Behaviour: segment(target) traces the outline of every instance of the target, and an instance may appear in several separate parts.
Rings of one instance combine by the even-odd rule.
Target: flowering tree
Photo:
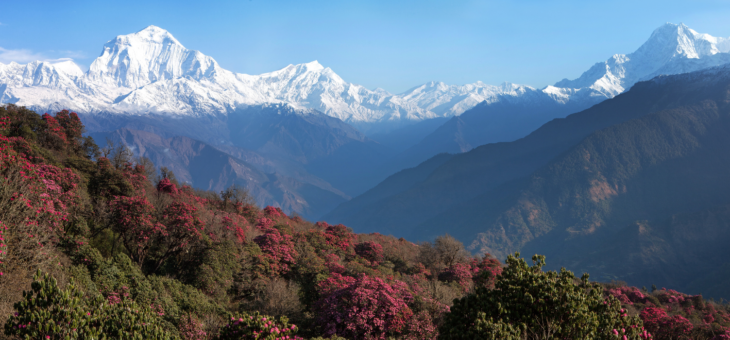
[[[692,324],[685,318],[679,315],[669,316],[664,310],[659,308],[650,307],[643,310],[640,315],[642,320],[644,321],[645,328],[658,339],[678,339],[687,338],[693,328]]]
[[[194,315],[188,314],[183,316],[180,320],[179,330],[183,340],[203,340],[207,339],[208,334],[202,329],[202,323]]]
[[[335,247],[341,250],[346,252],[351,250],[355,236],[350,229],[345,226],[341,224],[336,225],[332,226],[325,223],[323,224],[326,225],[325,234],[327,239],[327,243],[331,246]],[[319,222],[318,225],[321,223],[323,222]]]
[[[463,263],[454,263],[439,274],[438,279],[442,281],[451,282],[456,282],[463,293],[469,291],[472,286],[472,280],[473,274],[470,265]]]
[[[291,235],[282,233],[276,228],[266,226],[260,229],[266,233],[257,237],[253,240],[261,249],[271,265],[271,272],[278,275],[288,273],[295,262],[296,253]]]
[[[62,227],[67,223],[70,215],[79,205],[78,184],[80,180],[79,176],[69,169],[44,164],[33,155],[33,148],[21,137],[7,137],[2,134],[6,131],[7,116],[0,120],[0,234],[0,267],[35,267],[52,256],[50,251],[64,231]]]
[[[121,196],[117,196],[110,202],[111,212],[111,221],[112,229],[119,234],[123,244],[129,252],[131,257],[138,265],[142,265],[152,245],[152,241],[160,235],[165,235],[166,231],[165,226],[157,222],[154,217],[155,210],[151,203],[145,197],[139,196],[129,197]]]
[[[84,131],[84,127],[78,116],[75,112],[70,112],[67,110],[63,110],[55,114],[55,119],[62,128],[66,142],[70,147],[71,151],[78,153],[81,151],[81,146],[82,134]]]
[[[67,138],[65,132],[63,128],[55,118],[47,113],[41,115],[46,124],[45,123],[46,130],[44,135],[44,144],[49,147],[59,150],[63,149],[67,143]]]
[[[156,189],[160,192],[162,192],[172,194],[177,194],[178,190],[175,184],[171,182],[168,178],[163,178],[163,179],[159,181],[156,187]]]
[[[155,235],[158,239],[156,243],[161,249],[156,259],[156,263],[155,271],[169,258],[183,252],[190,247],[191,243],[202,238],[204,231],[204,224],[197,215],[197,208],[190,204],[183,202],[175,201],[164,208],[160,219],[163,226],[161,231]]]
[[[610,288],[606,290],[606,293],[611,295],[617,298],[622,304],[631,305],[635,303],[646,303],[647,299],[646,295],[641,292],[638,288],[634,287],[619,287],[617,288]]]
[[[264,208],[264,213],[268,218],[275,219],[282,217],[282,216],[286,216],[281,209],[281,208],[270,206],[268,206]]]
[[[326,336],[338,335],[352,339],[384,339],[388,336],[396,335],[408,332],[408,322],[413,314],[407,304],[412,300],[412,296],[404,283],[397,281],[390,285],[381,279],[367,276],[362,274],[355,279],[343,277],[333,273],[334,280],[325,281],[322,285],[322,298],[315,304],[317,313],[317,321],[322,325]],[[344,287],[337,289],[338,285]]]
[[[384,260],[383,248],[380,244],[373,242],[363,242],[355,245],[355,253],[371,262],[374,265],[376,265]]]
[[[481,259],[476,258],[471,261],[471,269],[473,276],[474,283],[478,286],[482,286],[488,288],[493,288],[498,275],[502,273],[503,268],[499,260],[486,253]]]
[[[340,263],[340,257],[335,254],[330,254],[326,256],[325,257],[325,265],[331,274],[332,273],[336,273],[340,274],[345,272],[346,268]]]

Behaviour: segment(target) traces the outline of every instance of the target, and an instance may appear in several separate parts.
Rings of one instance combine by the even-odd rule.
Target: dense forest
[[[6,339],[302,339],[307,338],[392,339],[730,339],[730,306],[665,288],[631,288],[620,282],[596,283],[567,271],[542,271],[547,259],[535,254],[531,265],[518,254],[508,256],[505,264],[488,254],[474,256],[449,234],[421,244],[378,234],[356,234],[343,225],[309,222],[275,207],[258,208],[244,189],[235,186],[220,192],[200,191],[178,182],[170,169],[156,167],[149,159],[137,158],[124,146],[110,143],[100,148],[92,138],[83,136],[84,127],[77,115],[67,111],[42,115],[11,105],[0,107],[0,318]]]

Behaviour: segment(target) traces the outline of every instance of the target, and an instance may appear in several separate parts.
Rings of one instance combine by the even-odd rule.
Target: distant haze
[[[725,19],[730,13],[730,2],[724,1],[496,1],[268,1],[255,0],[235,2],[160,1],[156,2],[130,1],[110,4],[90,1],[86,2],[17,1],[4,3],[0,19],[0,62],[16,61],[22,63],[39,59],[72,58],[85,68],[100,54],[100,43],[121,34],[131,33],[153,24],[173,32],[185,46],[212,56],[226,69],[236,72],[254,74],[274,71],[288,65],[316,60],[349,81],[371,89],[381,87],[395,94],[432,80],[456,85],[482,81],[488,84],[499,84],[505,81],[541,87],[566,78],[576,78],[597,61],[605,60],[615,53],[630,53],[640,46],[655,28],[666,22],[684,23],[700,32],[722,37],[730,36],[730,24]]]

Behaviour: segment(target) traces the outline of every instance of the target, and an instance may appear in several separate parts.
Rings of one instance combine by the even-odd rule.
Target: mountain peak
[[[693,60],[711,56],[720,53],[726,53],[730,51],[730,38],[721,38],[696,32],[684,24],[665,23],[654,30],[648,40],[634,52],[628,55],[616,54],[604,62],[597,63],[577,79],[573,80],[563,80],[555,84],[556,87],[577,88],[590,88],[610,96],[614,96],[624,91],[640,80],[647,79],[662,73],[683,73],[689,71],[683,65]],[[710,60],[705,64],[697,64],[693,67],[709,67],[724,62],[725,58],[715,58]]]
[[[314,72],[323,70],[325,67],[322,65],[316,60],[313,61],[308,63],[303,64],[303,66],[305,66],[308,71],[310,71]]]
[[[726,47],[728,39],[714,37],[708,34],[701,34],[695,31],[683,23],[677,24],[667,23],[654,30],[649,40],[637,50],[634,54],[652,53],[656,56],[667,58],[676,57],[683,57],[692,59],[696,59],[704,56],[713,55],[720,52],[728,52],[728,47]]]
[[[62,58],[51,62],[55,69],[69,76],[76,77],[81,77],[85,73],[81,69],[72,59],[68,58]]]
[[[145,28],[137,32],[137,33],[146,32],[162,32],[169,33],[168,31],[157,26],[153,25],[150,25]]]
[[[217,65],[213,59],[197,51],[187,49],[169,32],[157,26],[151,25],[135,33],[119,36],[105,44],[101,55],[91,64],[88,75],[93,79],[129,88],[137,88],[159,80],[172,79],[185,76],[190,76],[196,79],[211,75]]]
[[[180,42],[168,31],[157,26],[151,25],[135,33],[119,36],[118,35],[117,40],[125,40],[130,43],[157,44],[169,44],[178,45],[184,48]]]
[[[659,37],[674,40],[689,39],[694,40],[697,32],[693,30],[689,27],[683,23],[678,24],[670,23],[668,22],[654,30],[649,40],[650,41]]]

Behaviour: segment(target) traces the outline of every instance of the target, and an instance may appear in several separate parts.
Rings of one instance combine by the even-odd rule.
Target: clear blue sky
[[[657,1],[629,0],[612,1],[508,0],[499,1],[477,0],[409,1],[324,0],[166,1],[23,1],[1,1],[0,22],[0,62],[70,57],[85,68],[100,54],[102,45],[117,35],[132,33],[152,24],[168,30],[188,48],[199,50],[217,60],[222,67],[236,72],[256,74],[272,71],[288,65],[318,60],[348,81],[372,88],[379,87],[397,93],[431,80],[443,81],[450,84],[465,84],[479,80],[493,85],[506,81],[541,87],[566,78],[575,78],[592,65],[617,53],[630,53],[640,46],[655,28],[666,22],[683,22],[697,31],[717,36],[730,36],[730,0]]]

